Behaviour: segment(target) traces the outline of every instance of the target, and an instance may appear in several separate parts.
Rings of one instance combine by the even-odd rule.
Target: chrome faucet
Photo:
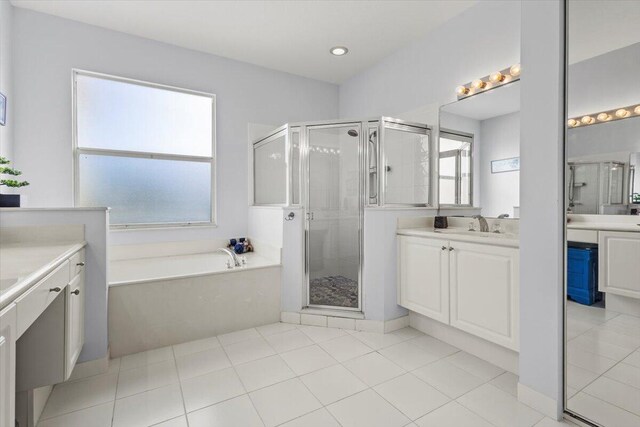
[[[481,215],[477,215],[473,216],[473,218],[478,220],[480,227],[480,231],[483,232],[489,232],[489,227],[487,222],[485,218]]]
[[[232,265],[238,268],[241,264],[236,254],[231,250],[227,248],[219,248],[218,251],[226,253],[230,257],[231,261],[232,262],[227,264],[230,269]]]
[[[496,218],[500,219],[504,219],[509,218],[509,214],[501,214]]]

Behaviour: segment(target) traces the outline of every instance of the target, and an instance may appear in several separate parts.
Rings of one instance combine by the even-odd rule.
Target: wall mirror
[[[568,0],[567,5],[567,70],[566,183],[567,237],[565,332],[565,409],[572,415],[596,426],[638,426],[640,422],[640,219],[638,212],[640,206],[640,78],[640,2],[624,1],[586,1]]]
[[[439,115],[439,156],[438,160],[439,180],[439,205],[445,207],[477,207],[481,209],[481,214],[486,217],[495,217],[507,215],[516,219],[519,215],[520,92],[520,82],[516,81],[476,95],[442,106]]]

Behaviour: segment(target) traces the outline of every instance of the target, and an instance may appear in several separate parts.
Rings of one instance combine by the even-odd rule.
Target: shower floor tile
[[[358,282],[342,276],[327,276],[325,277],[310,279],[309,292],[310,305],[320,305],[341,307],[358,308]]]

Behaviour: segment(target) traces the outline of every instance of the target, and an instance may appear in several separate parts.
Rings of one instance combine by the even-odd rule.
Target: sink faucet
[[[231,262],[235,267],[239,267],[241,264],[236,254],[231,250],[227,248],[219,248],[218,251],[226,253],[230,257],[231,261]]]
[[[501,214],[496,218],[501,219],[509,218],[509,214]]]
[[[489,232],[489,227],[487,222],[485,218],[481,215],[477,215],[473,216],[474,219],[478,219],[480,227],[480,231],[483,232]]]

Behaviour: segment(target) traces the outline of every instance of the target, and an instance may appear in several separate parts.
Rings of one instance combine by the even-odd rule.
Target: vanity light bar
[[[620,108],[608,110],[596,113],[568,119],[567,124],[568,128],[575,128],[581,126],[585,126],[612,121],[620,120],[628,118],[640,116],[640,104],[634,105]]]
[[[516,81],[520,79],[521,69],[520,64],[515,64],[510,67],[494,72],[489,75],[457,87],[456,92],[458,100],[471,96],[502,85]]]

